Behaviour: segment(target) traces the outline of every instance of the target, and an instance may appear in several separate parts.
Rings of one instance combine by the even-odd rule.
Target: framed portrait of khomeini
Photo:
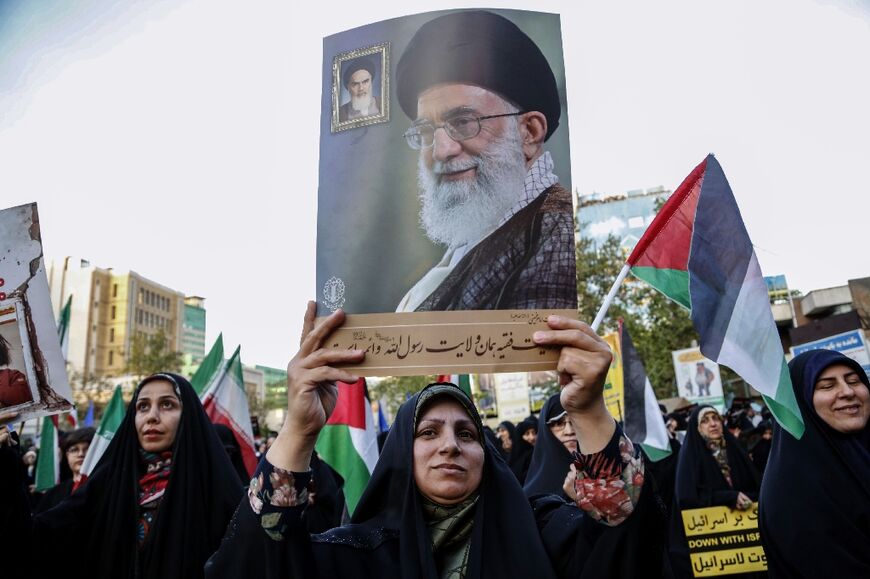
[[[383,43],[340,53],[334,57],[333,66],[332,101],[332,115],[331,132],[336,132],[389,121],[389,43]]]

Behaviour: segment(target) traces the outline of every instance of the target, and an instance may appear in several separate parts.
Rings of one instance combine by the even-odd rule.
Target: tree
[[[142,377],[161,372],[179,372],[183,365],[183,353],[170,350],[169,341],[162,328],[154,334],[138,334],[133,336],[127,353],[125,371],[135,376]]]
[[[426,386],[434,381],[434,376],[430,375],[426,376],[389,377],[375,383],[368,386],[370,398],[384,401],[387,409],[392,416],[394,417],[400,405],[410,396],[421,390]]]
[[[622,318],[644,363],[648,376],[658,398],[665,398],[676,394],[676,384],[671,351],[688,347],[699,339],[687,311],[645,283],[629,276],[623,283],[600,327],[615,332],[618,318]],[[617,238],[610,236],[602,243],[597,244],[590,238],[581,237],[577,244],[578,294],[578,307],[581,319],[591,322],[604,300],[627,257]]]

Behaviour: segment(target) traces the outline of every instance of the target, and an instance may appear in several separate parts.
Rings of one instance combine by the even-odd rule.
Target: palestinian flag
[[[70,295],[60,313],[58,325],[58,334],[61,347],[61,353],[65,362],[68,356],[69,344],[69,328],[70,320],[72,295]]]
[[[190,380],[191,384],[198,396],[202,397],[203,393],[212,382],[217,374],[221,369],[224,363],[224,351],[222,338],[222,334],[219,335],[209,352],[203,360]]]
[[[47,416],[42,419],[39,453],[35,471],[35,487],[37,491],[46,491],[59,483],[59,474],[60,456],[58,436],[58,429],[56,423],[56,416]]]
[[[630,440],[641,445],[648,457],[654,461],[662,460],[671,454],[669,437],[651,384],[639,355],[634,347],[628,332],[620,319],[619,323],[620,355],[623,366],[624,394],[624,430]]]
[[[460,375],[454,374],[452,375],[438,375],[436,381],[437,382],[448,382],[458,386],[473,400],[471,389],[471,385],[470,376],[467,374],[462,374]]]
[[[692,172],[666,202],[625,263],[632,273],[690,311],[693,324],[700,337],[700,350],[707,358],[730,367],[761,393],[779,423],[795,437],[802,436],[804,426],[793,392],[785,359],[770,307],[767,289],[753,248],[732,192],[720,165],[711,154]]]
[[[377,433],[364,379],[360,378],[357,382],[350,384],[338,382],[338,397],[335,408],[319,435],[316,445],[316,450],[320,457],[341,475],[345,480],[344,491],[348,512],[352,514],[370,478],[378,458]]]
[[[124,418],[125,410],[121,386],[117,385],[100,421],[99,426],[86,454],[81,470],[82,474],[90,476],[112,439],[115,433],[120,426]]]
[[[231,429],[240,447],[243,461],[250,477],[258,465],[255,452],[249,406],[244,384],[239,345],[229,360],[225,362],[201,396],[203,406],[211,422],[215,424],[224,424]]]

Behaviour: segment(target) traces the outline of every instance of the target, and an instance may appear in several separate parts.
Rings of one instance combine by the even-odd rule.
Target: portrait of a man
[[[488,11],[462,11],[437,17],[419,27],[398,61],[395,78],[397,100],[410,122],[403,136],[409,147],[417,152],[417,176],[421,226],[426,236],[444,249],[443,257],[410,288],[398,304],[397,311],[575,308],[577,300],[573,209],[570,191],[561,185],[546,142],[559,126],[562,108],[552,67],[536,43],[511,20]]]
[[[374,94],[375,89],[376,67],[374,61],[368,57],[361,57],[347,61],[341,76],[343,86],[350,98],[339,107],[339,122],[345,122],[361,118],[379,115],[381,111],[379,98]]]

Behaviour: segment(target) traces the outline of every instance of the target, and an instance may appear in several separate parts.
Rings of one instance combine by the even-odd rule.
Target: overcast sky
[[[184,293],[206,296],[209,343],[223,330],[227,352],[241,342],[244,363],[283,367],[295,350],[306,299],[313,297],[322,37],[374,21],[430,10],[476,6],[466,2],[323,2],[183,0],[149,2],[93,0],[0,1],[0,207],[38,201],[46,256],[77,255],[100,267],[127,268]],[[870,130],[870,8],[865,0],[836,0],[571,2],[537,1],[528,3],[487,1],[487,6],[562,12],[574,184],[580,193],[618,192],[661,185],[673,189],[708,152],[715,152],[732,185],[765,274],[786,274],[791,286],[804,291],[843,284],[850,278],[870,276],[868,249]]]

